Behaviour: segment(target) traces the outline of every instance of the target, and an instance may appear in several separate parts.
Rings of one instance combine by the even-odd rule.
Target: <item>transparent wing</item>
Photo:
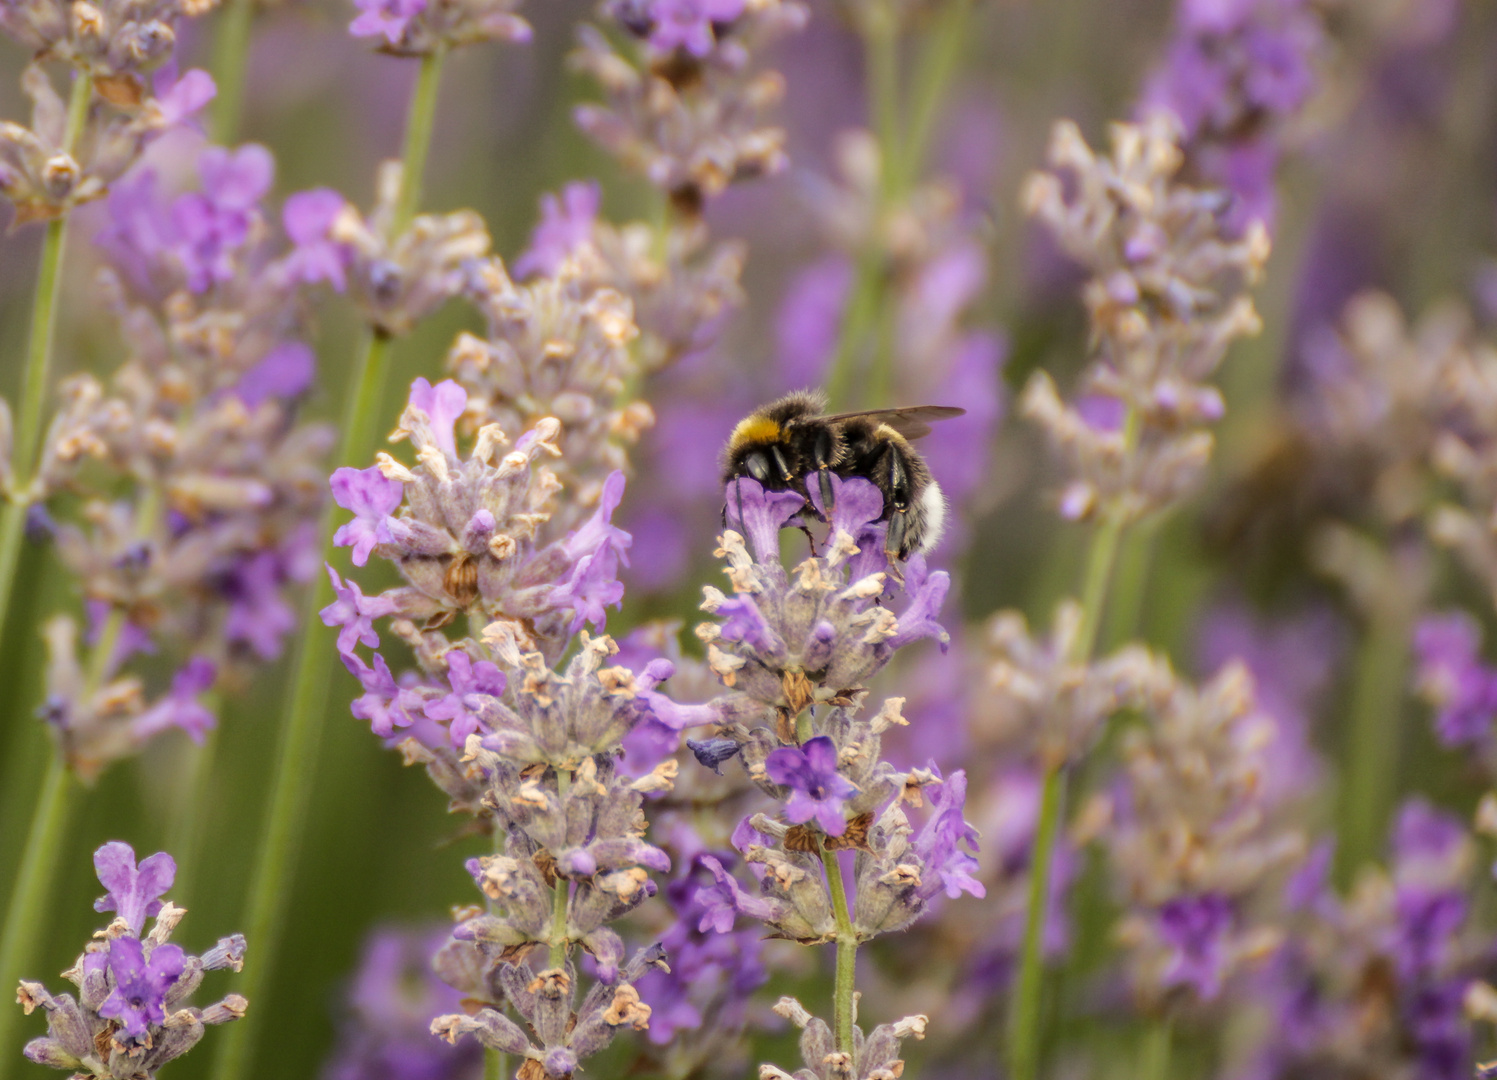
[[[843,421],[855,419],[863,419],[887,425],[908,441],[922,438],[931,432],[931,424],[938,421],[957,417],[965,414],[965,410],[958,407],[926,405],[890,409],[847,412],[824,417],[825,421]]]

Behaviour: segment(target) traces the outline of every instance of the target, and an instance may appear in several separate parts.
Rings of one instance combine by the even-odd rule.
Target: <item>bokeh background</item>
[[[1219,380],[1228,404],[1208,491],[1125,547],[1123,560],[1147,560],[1135,631],[1191,671],[1211,668],[1209,621],[1227,609],[1298,620],[1304,638],[1273,637],[1312,664],[1309,733],[1329,762],[1339,755],[1360,618],[1340,589],[1306,565],[1305,540],[1323,507],[1299,485],[1283,418],[1303,386],[1303,354],[1359,289],[1384,288],[1412,312],[1446,297],[1465,301],[1485,324],[1497,311],[1497,7],[1485,0],[1332,0],[1315,6],[1324,26],[1313,96],[1284,129],[1272,258],[1257,297],[1265,332],[1235,348]],[[711,349],[659,377],[652,393],[662,423],[647,436],[623,514],[637,535],[619,627],[670,616],[692,622],[702,583],[713,580],[717,450],[738,415],[814,374],[817,358],[794,322],[828,256],[818,225],[841,131],[867,123],[862,47],[833,2],[814,0],[811,26],[777,46],[768,61],[784,73],[788,170],[734,189],[708,212],[713,235],[747,241],[746,298]],[[961,192],[963,219],[983,258],[980,286],[961,321],[992,349],[973,398],[1003,409],[1037,366],[1066,384],[1088,356],[1079,274],[1017,206],[1023,176],[1041,165],[1051,124],[1069,116],[1096,144],[1110,121],[1133,116],[1150,73],[1162,62],[1177,14],[1173,0],[981,0],[974,5],[923,174],[947,176]],[[353,682],[339,668],[295,883],[290,926],[270,994],[251,1005],[269,1015],[260,1076],[316,1076],[328,1065],[348,984],[369,931],[386,922],[430,923],[473,896],[461,862],[483,843],[460,835],[430,784],[347,715]],[[535,0],[524,12],[536,31],[529,47],[476,47],[454,53],[445,78],[424,197],[428,210],[477,209],[506,259],[525,248],[541,195],[577,178],[602,181],[605,217],[624,221],[657,213],[655,194],[588,141],[571,122],[571,109],[596,91],[566,64],[591,0]],[[269,146],[278,161],[274,197],[325,184],[369,206],[376,162],[397,153],[416,61],[375,54],[345,32],[350,10],[336,0],[290,1],[256,12],[242,138]],[[1076,590],[1086,532],[1054,514],[1055,471],[1036,432],[1006,416],[985,445],[947,562],[959,582],[946,616],[953,631],[1012,606],[1042,625],[1058,599]],[[178,938],[195,948],[237,928],[290,664],[284,659],[226,696],[204,829],[206,852],[183,885],[192,913]],[[181,822],[188,740],[174,736],[101,778],[74,822],[47,932],[45,971],[61,971],[96,924],[90,851],[108,839],[128,839],[141,854],[169,846]],[[20,629],[78,601],[44,549],[28,548],[0,671],[0,882],[16,864],[49,745],[31,710],[41,693],[42,641]],[[90,295],[99,206],[81,212],[67,269],[56,374],[112,368],[122,349]],[[41,230],[30,226],[0,236],[0,394],[16,394]],[[1467,815],[1481,790],[1478,776],[1435,743],[1424,723],[1408,725],[1397,782]],[[391,427],[411,378],[437,375],[452,335],[479,322],[456,302],[399,344],[379,427]],[[349,305],[333,296],[315,314],[319,380],[310,413],[335,420],[342,405],[324,388],[344,385],[361,330]],[[974,1062],[1002,1014],[995,998],[944,1031],[938,1003],[922,1056]],[[941,954],[900,941],[870,952],[874,985],[895,984]],[[918,677],[954,705],[943,724],[963,725],[961,661],[921,673],[902,666],[884,676],[891,687]],[[0,118],[26,115],[18,80],[27,55],[0,39]],[[201,139],[182,132],[149,151],[154,168],[185,183]],[[216,13],[183,31],[181,62],[206,66]],[[1078,953],[1104,949],[1106,911],[1082,915]],[[631,1054],[625,1046],[589,1068],[596,1076],[625,1075]],[[1115,1033],[1079,1022],[1065,1034],[1105,1050]],[[814,962],[775,976],[784,985],[818,986]],[[172,1067],[182,1080],[204,1073],[212,1055],[202,1051]],[[1469,597],[1471,584],[1446,571],[1436,593]],[[1091,1075],[1122,1075],[1099,1051]],[[1104,644],[1121,640],[1125,627],[1103,627]],[[1328,820],[1329,793],[1307,813]]]

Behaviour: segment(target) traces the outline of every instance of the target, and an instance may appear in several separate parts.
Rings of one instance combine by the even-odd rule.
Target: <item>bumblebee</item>
[[[816,477],[822,505],[830,510],[834,500],[830,476],[866,478],[883,492],[884,505],[881,519],[888,522],[884,549],[890,558],[906,559],[913,551],[927,552],[936,546],[942,536],[946,507],[942,491],[911,442],[930,433],[932,422],[965,414],[963,409],[943,406],[920,406],[825,415],[825,396],[815,391],[796,391],[758,409],[735,426],[722,455],[724,485],[746,476],[773,490],[791,490],[810,500],[809,478]]]

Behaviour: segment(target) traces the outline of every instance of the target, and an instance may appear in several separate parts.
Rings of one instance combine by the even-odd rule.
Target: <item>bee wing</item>
[[[966,410],[958,407],[926,405],[899,408],[848,412],[825,417],[830,422],[863,419],[885,424],[907,440],[915,440],[928,435],[934,422],[964,415]]]

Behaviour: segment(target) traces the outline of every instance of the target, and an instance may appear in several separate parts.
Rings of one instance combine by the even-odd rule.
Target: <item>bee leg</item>
[[[796,526],[807,538],[811,556],[814,558],[819,557],[815,536],[811,529],[802,521]]]
[[[735,478],[734,489],[737,504],[738,518],[738,527],[746,532],[746,526],[744,522],[744,511],[741,490],[741,477]]]
[[[813,469],[817,474],[822,506],[829,520],[834,504],[834,493],[831,481],[830,468],[835,449],[833,435],[830,430],[824,429],[818,431],[812,446]]]
[[[893,563],[898,559],[903,557],[904,540],[906,533],[907,520],[906,511],[897,508],[890,516],[888,527],[886,532],[884,549],[886,557]]]

